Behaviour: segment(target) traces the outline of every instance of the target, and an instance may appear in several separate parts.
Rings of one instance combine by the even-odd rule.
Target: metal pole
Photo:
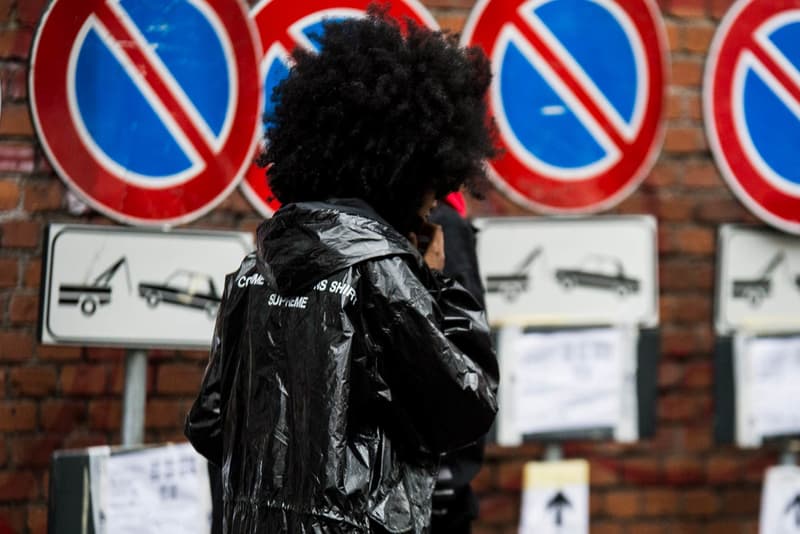
[[[780,460],[780,465],[797,465],[797,453],[800,452],[800,440],[795,440],[791,439],[793,440],[788,440],[781,455]]]
[[[126,355],[125,380],[123,398],[122,429],[122,446],[128,446],[139,445],[143,443],[146,394],[147,355],[145,350],[129,350]]]
[[[557,462],[563,460],[563,451],[562,446],[558,443],[547,443],[544,454],[544,460],[547,462]]]

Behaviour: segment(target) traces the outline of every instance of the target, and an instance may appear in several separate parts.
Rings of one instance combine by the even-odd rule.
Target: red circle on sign
[[[318,19],[340,15],[348,15],[366,13],[367,7],[376,0],[305,0],[301,2],[294,0],[265,0],[253,7],[251,15],[259,33],[262,45],[262,62],[268,62],[278,56],[286,57],[297,46],[306,46],[298,37],[298,27]],[[271,216],[280,206],[268,186],[265,170],[254,164],[250,168],[241,184],[242,191],[254,207],[265,217]],[[399,21],[409,19],[433,29],[438,27],[434,19],[422,4],[414,0],[393,1],[389,6],[388,14]],[[260,80],[264,82],[264,72]]]
[[[483,0],[473,9],[462,36],[462,43],[480,46],[491,59],[494,75],[488,106],[498,122],[503,153],[490,163],[490,176],[497,187],[514,201],[526,208],[548,213],[593,212],[609,208],[620,201],[637,187],[655,162],[663,139],[664,129],[661,121],[668,59],[665,32],[657,7],[652,0],[594,0],[597,4],[623,18],[638,43],[629,42],[638,62],[646,72],[637,74],[645,77],[642,113],[633,132],[624,133],[613,121],[607,107],[599,101],[584,72],[563,46],[554,44],[551,36],[543,36],[523,15],[524,10],[547,4],[551,0]],[[521,35],[538,55],[575,105],[603,131],[619,156],[613,162],[581,175],[571,175],[566,169],[538,167],[531,164],[518,148],[520,142],[509,139],[498,112],[500,58],[493,53],[500,45],[509,30]],[[568,146],[569,140],[565,139],[560,142]]]
[[[262,102],[258,79],[258,54],[260,49],[255,31],[244,7],[236,0],[206,0],[202,6],[206,16],[212,15],[216,20],[213,26],[225,31],[219,37],[228,55],[228,70],[233,73],[230,88],[233,104],[227,111],[231,116],[230,125],[218,140],[208,139],[196,122],[196,116],[183,108],[174,84],[162,78],[147,43],[133,33],[111,2],[96,0],[76,2],[55,0],[42,17],[33,46],[30,80],[31,106],[35,126],[47,155],[63,180],[97,210],[123,223],[160,226],[184,223],[197,218],[215,206],[233,189],[252,160]],[[103,162],[105,157],[83,140],[75,115],[80,113],[70,95],[75,73],[70,71],[71,58],[89,22],[99,24],[118,47],[114,52],[124,55],[136,71],[134,75],[154,94],[172,122],[191,144],[200,161],[196,169],[178,183],[145,186],[125,177],[126,173]]]
[[[770,179],[765,165],[757,162],[752,148],[748,149],[745,129],[737,119],[738,107],[743,105],[743,88],[736,82],[746,64],[759,64],[796,102],[800,102],[800,88],[790,73],[759,39],[758,34],[774,18],[787,11],[800,9],[800,0],[744,0],[735,4],[723,19],[712,43],[705,72],[704,91],[704,111],[706,128],[713,154],[724,179],[740,200],[755,214],[769,224],[788,232],[800,234],[800,193],[793,193],[777,185],[775,179]]]

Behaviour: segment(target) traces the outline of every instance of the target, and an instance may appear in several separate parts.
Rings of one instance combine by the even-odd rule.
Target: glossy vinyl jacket
[[[439,455],[473,442],[489,429],[496,411],[497,366],[484,313],[473,297],[458,284],[428,269],[412,245],[360,200],[288,204],[258,229],[259,250],[245,258],[239,270],[227,277],[209,362],[199,395],[187,418],[186,435],[201,454],[222,467],[225,533],[308,533],[427,532]]]

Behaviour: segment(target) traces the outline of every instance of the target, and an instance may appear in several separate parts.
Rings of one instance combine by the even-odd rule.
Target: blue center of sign
[[[800,134],[800,117],[788,107],[786,102],[780,98],[772,87],[753,69],[749,67],[744,79],[743,103],[744,115],[750,139],[764,162],[780,177],[796,185],[800,185],[800,159],[798,159]],[[769,39],[795,68],[800,67],[800,23],[792,23],[779,28],[770,35]]]
[[[505,121],[524,149],[541,162],[560,168],[574,170],[599,162],[609,154],[571,106],[525,54],[524,43],[515,43],[513,37],[503,56],[499,74],[500,92]],[[588,0],[552,0],[536,7],[532,14],[543,24],[604,97],[607,103],[597,102],[600,107],[610,107],[629,127],[634,119],[639,88],[635,53],[625,29],[615,15],[599,4]]]
[[[165,125],[161,113],[153,104],[154,94],[147,94],[132,78],[119,53],[112,52],[116,44],[108,42],[96,27],[91,27],[81,45],[76,64],[74,87],[81,119],[93,141],[112,162],[132,172],[156,182],[191,168],[193,163]],[[224,48],[213,26],[199,9],[186,0],[121,0],[119,5],[188,99],[187,106],[193,107],[215,140],[219,140],[230,110],[230,72]]]

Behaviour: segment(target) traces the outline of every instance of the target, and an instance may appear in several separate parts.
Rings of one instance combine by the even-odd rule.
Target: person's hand
[[[421,242],[428,242],[423,253],[423,259],[430,269],[442,271],[444,269],[445,261],[444,235],[441,226],[425,222],[416,233],[412,232],[408,237],[410,241],[415,247],[419,248]]]

